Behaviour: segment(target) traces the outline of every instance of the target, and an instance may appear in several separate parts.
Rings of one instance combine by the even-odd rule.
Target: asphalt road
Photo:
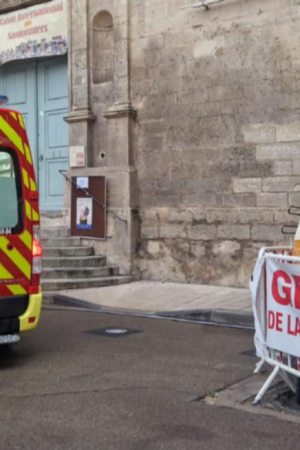
[[[37,331],[24,336],[18,345],[0,348],[0,449],[58,450],[147,450],[242,449],[285,450],[298,448],[300,434],[299,425],[268,417],[207,405],[199,400],[208,393],[221,389],[251,375],[256,359],[242,354],[253,347],[253,332],[197,325],[110,315],[97,313],[50,309],[43,312],[42,320]],[[136,331],[130,335],[121,337],[108,337],[98,332],[109,327],[127,328]]]

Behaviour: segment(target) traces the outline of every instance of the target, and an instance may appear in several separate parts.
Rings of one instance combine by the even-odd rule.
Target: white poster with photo
[[[6,14],[0,15],[0,65],[15,60],[20,60],[28,58],[41,57],[66,54],[68,46],[67,39],[68,25],[67,0],[54,0],[49,2]]]
[[[92,228],[93,214],[93,200],[90,198],[77,198],[76,220],[76,229],[81,230],[91,230]]]

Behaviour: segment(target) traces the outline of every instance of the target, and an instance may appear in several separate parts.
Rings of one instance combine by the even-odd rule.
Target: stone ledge
[[[115,103],[112,108],[111,108],[106,112],[103,115],[104,118],[109,119],[114,119],[126,116],[130,116],[134,118],[137,116],[137,111],[130,103],[124,102],[126,103]]]
[[[64,117],[64,120],[68,123],[87,122],[94,122],[98,119],[97,118],[90,109],[82,109],[78,110],[73,110],[69,115],[69,116]]]

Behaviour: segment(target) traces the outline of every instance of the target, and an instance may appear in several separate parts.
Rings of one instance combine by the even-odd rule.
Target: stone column
[[[68,0],[69,20],[69,85],[70,115],[64,119],[70,124],[70,146],[83,145],[86,149],[86,161],[87,167],[92,167],[92,144],[92,125],[96,118],[93,114],[90,105],[90,80],[89,73],[90,69],[89,52],[89,39],[88,4],[87,0]]]
[[[115,15],[114,19],[115,33],[115,68],[114,85],[116,102],[103,114],[107,121],[108,146],[107,163],[107,172],[113,171],[115,175],[119,172],[119,184],[111,179],[111,195],[114,191],[116,196],[110,195],[110,204],[112,208],[122,206],[120,211],[127,220],[126,226],[115,218],[114,223],[115,237],[110,246],[114,253],[118,252],[119,259],[123,273],[136,274],[136,258],[139,233],[138,200],[137,196],[138,188],[134,149],[134,132],[136,113],[131,104],[130,95],[130,74],[129,35],[130,31],[129,8],[129,0],[115,0]]]

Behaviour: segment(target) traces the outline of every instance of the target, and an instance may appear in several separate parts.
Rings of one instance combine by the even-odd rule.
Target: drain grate
[[[131,329],[116,327],[110,327],[106,328],[102,328],[94,330],[90,330],[85,332],[87,334],[91,334],[99,336],[114,338],[120,338],[135,334],[141,333],[142,331],[141,330]]]

